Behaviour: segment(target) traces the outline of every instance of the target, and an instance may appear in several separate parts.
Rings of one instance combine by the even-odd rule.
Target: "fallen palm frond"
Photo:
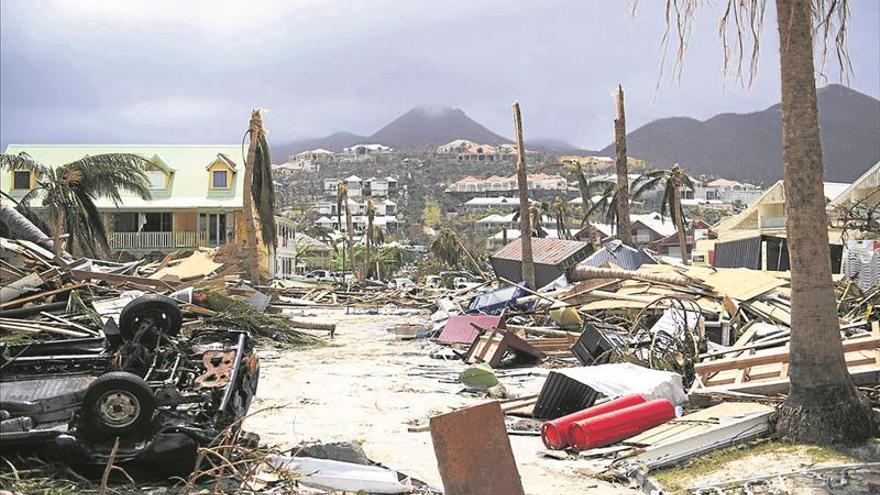
[[[247,303],[216,291],[206,291],[207,301],[205,306],[218,313],[209,319],[210,322],[231,325],[248,331],[258,337],[269,338],[282,341],[296,345],[316,345],[322,342],[320,338],[297,329],[293,321],[283,316],[268,314],[258,310]]]

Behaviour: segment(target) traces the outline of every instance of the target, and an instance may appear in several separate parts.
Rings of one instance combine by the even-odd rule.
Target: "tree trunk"
[[[688,251],[686,241],[686,232],[684,222],[684,218],[681,203],[681,195],[680,186],[676,185],[673,192],[674,210],[675,218],[674,218],[677,228],[677,233],[681,260],[686,264],[688,260]]]
[[[617,212],[617,219],[616,230],[618,239],[626,245],[632,245],[629,206],[629,188],[627,154],[624,100],[624,93],[620,84],[615,94],[617,117],[614,121],[616,157],[617,191],[618,197],[616,202]]]
[[[517,173],[520,208],[520,220],[522,263],[522,273],[523,279],[531,289],[537,289],[535,282],[535,273],[532,254],[529,195],[525,162],[525,153],[520,106],[518,102],[514,102],[513,109],[518,154],[517,165]]]
[[[246,246],[245,251],[246,264],[249,278],[253,283],[258,284],[262,283],[257,244],[257,237],[255,220],[256,216],[252,190],[253,174],[256,158],[256,150],[259,140],[259,135],[262,131],[258,110],[253,110],[249,126],[250,142],[244,169],[243,186],[243,208]]]
[[[369,275],[371,259],[372,242],[373,232],[373,216],[368,214],[367,219],[367,226],[366,239],[365,254],[364,269],[363,278],[366,279]]]
[[[859,396],[847,371],[840,338],[838,315],[831,274],[828,226],[823,187],[823,166],[814,75],[811,0],[777,0],[782,96],[784,181],[787,234],[791,268],[791,298],[790,389],[788,398],[781,408],[777,428],[783,436],[811,443],[852,443],[869,438],[873,429],[870,406]]]
[[[346,197],[345,206],[347,237],[347,247],[349,262],[351,267],[352,275],[354,275],[356,268],[354,255],[353,224],[350,207]],[[345,278],[345,273],[343,273],[343,281]]]
[[[69,253],[62,249],[56,251],[55,244],[51,238],[50,238],[12,205],[12,201],[2,200],[0,203],[0,220],[7,228],[14,239],[20,239],[32,242],[48,250],[58,254],[64,261],[73,261],[72,257]]]
[[[342,215],[343,205],[347,203],[347,196],[345,196],[341,199],[337,198],[337,224],[339,232],[343,232]],[[342,264],[343,280],[346,269],[346,246],[343,246],[342,251]]]

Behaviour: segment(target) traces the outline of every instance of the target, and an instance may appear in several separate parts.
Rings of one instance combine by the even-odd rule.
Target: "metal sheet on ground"
[[[519,474],[507,434],[502,412],[498,402],[489,402],[433,417],[430,421],[430,431],[441,477],[446,495],[516,495],[524,493]]]

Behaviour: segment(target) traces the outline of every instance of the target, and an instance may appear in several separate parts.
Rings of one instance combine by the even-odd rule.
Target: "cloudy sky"
[[[19,143],[227,143],[240,141],[252,106],[267,108],[266,124],[275,143],[344,130],[368,135],[415,105],[454,105],[499,134],[511,136],[510,102],[522,102],[526,138],[557,138],[595,150],[612,140],[613,87],[624,84],[630,128],[667,116],[709,117],[717,113],[757,111],[778,102],[778,49],[773,2],[768,1],[759,72],[750,89],[722,74],[722,48],[717,36],[718,7],[700,11],[679,85],[665,77],[657,90],[663,28],[662,0],[641,0],[634,18],[625,0],[438,0],[165,1],[161,0],[3,0],[0,4],[0,145]],[[849,84],[861,92],[880,97],[880,1],[852,0],[849,45],[854,71]],[[831,63],[826,71],[837,81],[837,67]]]

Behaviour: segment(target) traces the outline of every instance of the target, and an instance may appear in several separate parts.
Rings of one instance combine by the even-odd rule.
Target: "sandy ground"
[[[429,432],[408,433],[407,428],[413,424],[425,424],[429,416],[486,400],[459,394],[461,384],[444,383],[435,377],[413,376],[419,365],[463,370],[462,363],[430,359],[428,353],[432,346],[424,340],[402,341],[386,332],[387,327],[404,323],[427,323],[427,316],[346,315],[338,310],[306,313],[317,321],[334,321],[338,325],[336,338],[330,346],[305,350],[262,350],[261,381],[252,412],[270,406],[285,406],[255,415],[247,420],[245,428],[259,434],[267,444],[289,447],[308,441],[359,441],[371,459],[400,470],[439,487],[441,484]],[[584,461],[565,461],[543,457],[538,453],[545,448],[538,436],[511,436],[510,440],[526,493],[544,495],[582,493],[640,493],[636,489],[587,477],[583,473]],[[542,378],[502,378],[507,390],[517,395],[540,386]]]

